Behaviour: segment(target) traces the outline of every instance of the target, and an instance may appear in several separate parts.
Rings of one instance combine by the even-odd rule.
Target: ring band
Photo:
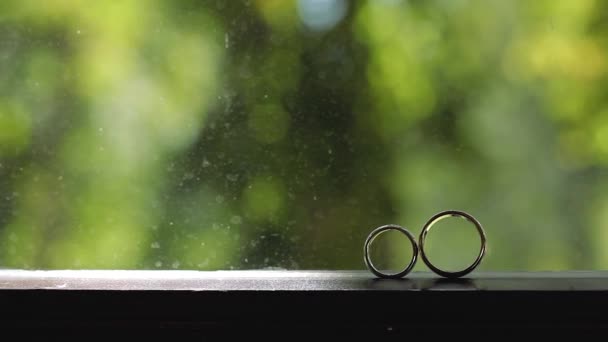
[[[414,237],[407,229],[397,225],[384,225],[373,230],[366,239],[364,247],[364,258],[366,265],[371,272],[379,278],[389,278],[394,279],[401,278],[408,274],[412,270],[416,263],[418,254],[418,246]],[[378,235],[390,230],[395,230],[404,234],[411,242],[413,253],[412,257],[409,263],[402,271],[393,274],[389,273],[384,273],[377,269],[372,262],[370,256],[370,251],[369,251],[371,244]]]
[[[440,212],[430,218],[423,228],[419,238],[420,253],[424,263],[434,272],[439,275],[448,278],[459,278],[473,271],[480,263],[484,256],[486,248],[486,236],[482,226],[472,215],[462,211],[452,210]],[[425,254],[424,245],[425,239],[427,234],[434,224],[447,217],[460,217],[465,219],[472,223],[476,228],[480,236],[481,241],[481,245],[479,253],[475,261],[464,270],[453,272],[445,271],[438,268],[431,263]]]

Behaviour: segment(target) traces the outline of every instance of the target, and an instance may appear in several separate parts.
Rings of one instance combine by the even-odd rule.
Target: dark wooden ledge
[[[42,271],[0,270],[0,326],[26,333],[40,332],[49,335],[71,332],[122,333],[137,336],[183,336],[247,334],[263,336],[296,332],[302,335],[330,332],[345,336],[372,336],[445,334],[454,336],[489,330],[505,332],[540,331],[544,334],[572,332],[608,333],[608,272],[474,273],[468,279],[448,280],[426,273],[415,273],[403,280],[374,279],[367,271],[280,271],[276,270],[199,272],[195,271]]]

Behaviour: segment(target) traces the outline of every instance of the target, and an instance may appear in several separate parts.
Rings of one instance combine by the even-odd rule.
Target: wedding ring
[[[364,259],[367,267],[373,274],[380,278],[389,278],[394,279],[401,278],[408,274],[412,270],[416,263],[418,254],[418,246],[414,237],[407,229],[397,225],[384,225],[373,230],[366,239],[364,247]],[[409,264],[401,271],[397,273],[385,273],[376,268],[370,258],[370,247],[373,241],[381,234],[391,230],[395,230],[402,233],[410,240],[413,252]]]
[[[429,219],[429,221],[425,224],[419,237],[419,243],[421,256],[423,261],[432,271],[441,276],[448,278],[459,278],[473,271],[480,263],[484,256],[486,248],[486,236],[482,226],[472,215],[462,211],[453,210],[449,210],[438,213]],[[460,217],[469,221],[475,226],[480,236],[481,241],[481,245],[479,253],[475,261],[469,266],[467,268],[460,271],[452,272],[441,270],[430,262],[425,252],[424,245],[426,236],[434,224],[447,217]]]

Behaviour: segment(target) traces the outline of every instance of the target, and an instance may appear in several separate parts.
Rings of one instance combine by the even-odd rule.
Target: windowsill
[[[231,271],[123,270],[54,270],[50,271],[0,270],[0,290],[8,289],[31,290],[37,289],[60,290],[82,290],[193,291],[368,291],[376,290],[391,291],[556,291],[608,291],[608,271],[527,272],[477,272],[466,278],[451,280],[442,278],[428,272],[420,273],[415,272],[401,280],[378,279],[366,271],[300,271],[266,270]]]
[[[456,332],[466,334],[484,329],[503,331],[535,328],[543,333],[585,329],[605,333],[608,329],[605,309],[608,305],[608,272],[600,271],[518,273],[473,273],[469,279],[451,280],[439,278],[429,273],[414,273],[408,279],[398,280],[376,279],[367,271],[218,271],[214,272],[182,271],[44,271],[0,270],[0,327],[28,332],[51,334],[88,330],[128,333],[138,337],[167,333],[170,337],[237,334],[301,333],[338,332],[342,336],[368,334],[375,336],[425,334],[432,330],[434,334],[441,330],[451,336]]]

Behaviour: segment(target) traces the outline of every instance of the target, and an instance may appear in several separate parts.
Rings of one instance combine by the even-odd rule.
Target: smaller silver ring
[[[380,278],[385,278],[396,279],[401,278],[408,274],[414,267],[416,263],[418,255],[418,245],[413,235],[406,229],[397,225],[384,225],[373,230],[366,239],[364,247],[364,260],[368,269],[375,275]],[[395,230],[404,234],[411,242],[413,253],[409,263],[402,271],[393,274],[389,273],[383,273],[374,266],[371,260],[369,251],[371,244],[378,235],[390,230]]]
[[[432,271],[441,276],[448,278],[459,278],[473,271],[480,263],[485,255],[486,245],[486,236],[482,225],[471,215],[463,211],[451,210],[446,210],[438,213],[429,219],[429,220],[424,226],[420,234],[419,239],[420,253],[423,261]],[[424,250],[424,245],[426,236],[434,224],[447,217],[460,217],[465,219],[473,224],[477,230],[479,234],[481,242],[481,245],[479,253],[475,261],[466,268],[460,271],[452,272],[441,270],[430,262]]]

